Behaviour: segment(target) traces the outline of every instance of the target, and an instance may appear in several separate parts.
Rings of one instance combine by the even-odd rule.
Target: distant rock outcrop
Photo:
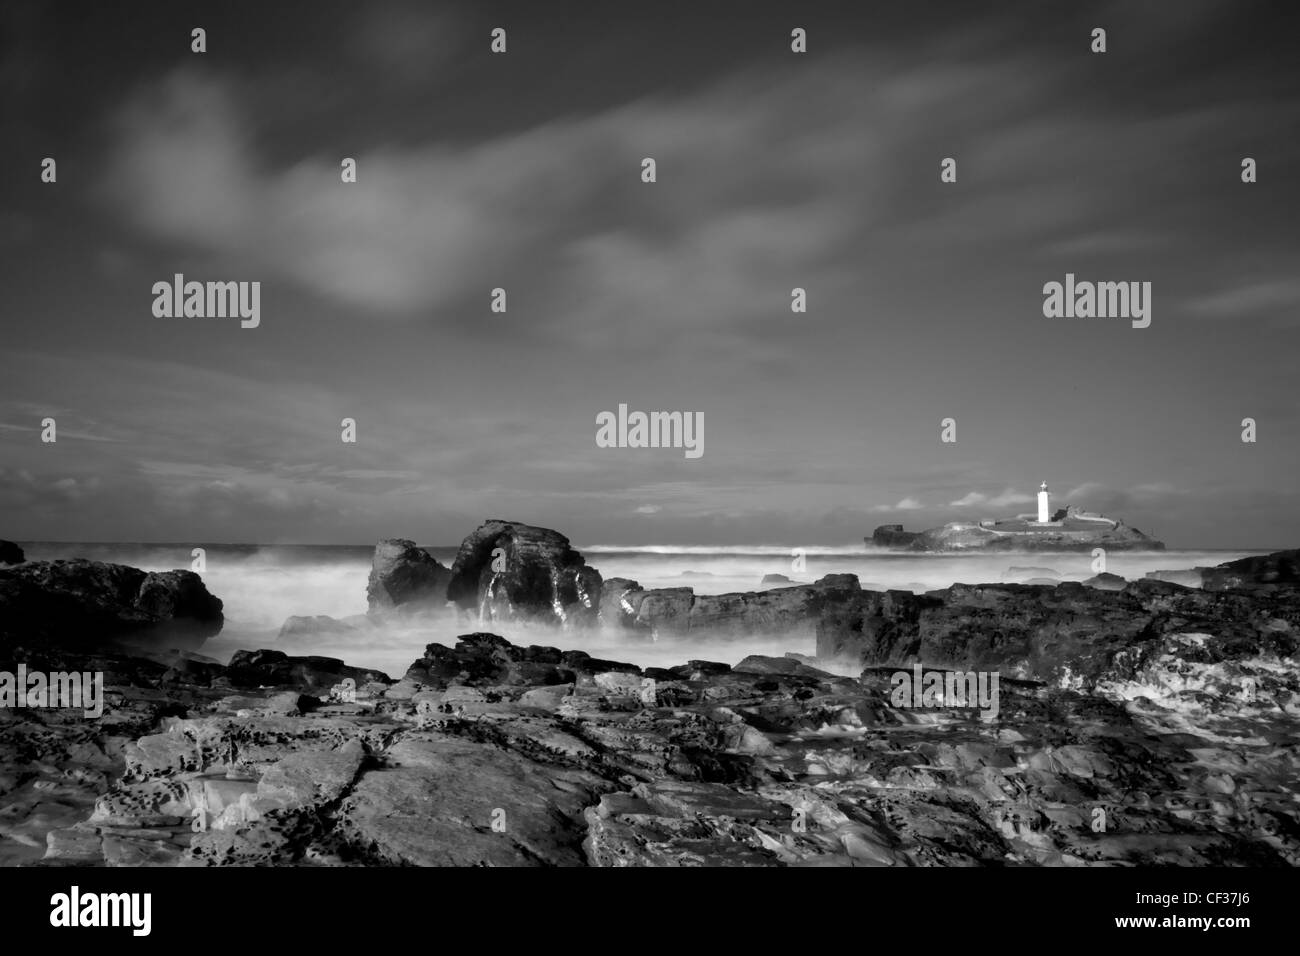
[[[891,524],[877,527],[867,542],[877,547],[890,548],[910,548],[919,536],[919,532],[906,532],[901,524]]]
[[[508,621],[523,620],[562,624],[594,624],[599,613],[602,586],[601,574],[587,565],[583,556],[571,547],[568,539],[558,532],[513,521],[488,520],[464,540],[453,563],[447,597],[465,610],[482,615],[482,619]]]
[[[20,546],[13,542],[5,540],[0,540],[0,565],[11,565],[23,563],[25,559],[24,553]]]
[[[148,648],[193,650],[222,629],[222,601],[209,593],[198,575],[186,570],[147,572],[127,566],[80,559],[68,560],[29,562],[0,570],[0,644],[8,646],[53,645],[84,650],[121,644]]]
[[[1201,568],[1204,588],[1215,591],[1230,589],[1264,590],[1276,588],[1291,588],[1300,587],[1300,549],[1293,549],[1262,556],[1254,556],[1221,564],[1213,568]]]
[[[1212,567],[1197,567],[1189,569],[1160,570],[1147,573],[1146,578],[1214,591],[1233,590],[1268,591],[1300,587],[1300,548],[1263,555],[1251,556]]]
[[[367,586],[368,607],[371,613],[382,612],[398,608],[409,610],[443,607],[447,600],[447,589],[452,572],[409,539],[384,539],[376,545]]]

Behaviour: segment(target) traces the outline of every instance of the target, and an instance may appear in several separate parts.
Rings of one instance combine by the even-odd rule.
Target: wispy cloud
[[[1034,496],[1011,489],[1007,489],[998,494],[990,496],[983,493],[973,491],[949,503],[953,507],[969,507],[978,506],[1001,507],[1032,503],[1036,500]]]
[[[884,505],[873,507],[871,511],[882,513],[900,511],[912,511],[924,509],[924,506],[921,502],[914,498],[909,496],[904,498],[892,505]]]

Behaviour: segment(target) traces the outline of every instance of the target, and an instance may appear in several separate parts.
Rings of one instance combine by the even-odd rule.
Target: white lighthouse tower
[[[1043,524],[1050,522],[1049,494],[1046,482],[1043,482],[1037,497],[1038,505],[1038,523]]]

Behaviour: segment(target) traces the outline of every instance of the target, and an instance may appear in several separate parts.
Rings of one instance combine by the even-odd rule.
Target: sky
[[[1300,425],[1294,387],[1300,330],[1300,68],[1289,5],[1244,2],[651,4],[172,3],[7,3],[0,10],[0,324],[0,537],[18,540],[366,543],[391,535],[453,545],[487,517],[555,527],[580,544],[848,544],[892,522],[914,529],[1029,511],[1041,480],[1055,500],[1120,518],[1176,547],[1300,547]],[[1082,280],[1151,282],[1151,326],[1121,318],[1044,317],[1043,286],[1070,273]],[[261,282],[261,320],[154,316],[154,284],[178,273],[195,280]],[[619,408],[702,415],[704,450],[598,447],[597,415]],[[1242,157],[1256,159],[1258,182],[1241,182]],[[807,53],[791,52],[793,28],[807,30]],[[506,53],[490,52],[493,28],[506,29]],[[1106,29],[1107,52],[1091,52],[1093,27]],[[357,160],[357,182],[341,182],[343,158]],[[490,310],[492,289],[506,289],[507,312]],[[791,312],[793,288],[806,289],[807,312]],[[940,182],[945,157],[956,159],[957,182]],[[191,51],[192,28],[206,30],[207,52]],[[43,158],[56,159],[57,181],[41,182]],[[356,420],[357,442],[341,441],[343,418]],[[40,440],[45,417],[57,421],[57,442]],[[642,182],[643,158],[656,159],[656,182]],[[1240,440],[1245,417],[1256,420],[1257,441]]]

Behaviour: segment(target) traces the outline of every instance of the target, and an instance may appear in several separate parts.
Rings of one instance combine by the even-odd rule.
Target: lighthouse
[[[1038,523],[1043,524],[1048,523],[1050,519],[1049,496],[1047,485],[1043,482],[1037,497],[1038,503]]]

